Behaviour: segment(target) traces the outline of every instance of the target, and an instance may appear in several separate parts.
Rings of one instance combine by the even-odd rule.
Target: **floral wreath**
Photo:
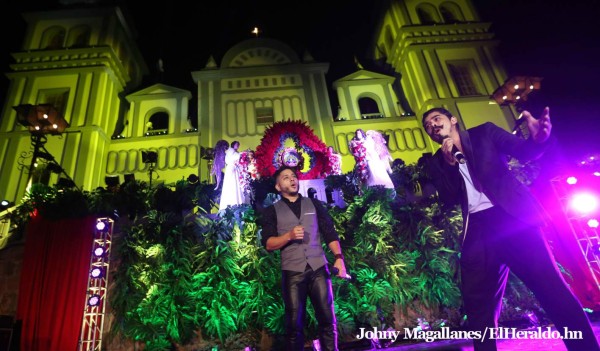
[[[327,155],[326,145],[315,135],[313,130],[304,121],[283,121],[275,123],[266,129],[265,134],[255,152],[257,163],[257,167],[260,173],[261,177],[271,177],[282,164],[283,154],[291,151],[285,146],[285,142],[288,138],[293,140],[295,149],[300,156],[297,175],[300,180],[315,179],[328,172],[330,167]],[[308,170],[303,173],[305,162],[308,162]]]

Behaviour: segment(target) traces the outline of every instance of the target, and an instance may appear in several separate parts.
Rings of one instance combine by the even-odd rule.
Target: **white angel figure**
[[[368,130],[365,134],[365,140],[364,144],[366,151],[366,159],[369,171],[368,177],[366,182],[368,186],[378,185],[382,185],[386,188],[394,189],[394,185],[389,175],[392,171],[390,163],[393,160],[390,154],[384,137],[380,132],[373,130]]]

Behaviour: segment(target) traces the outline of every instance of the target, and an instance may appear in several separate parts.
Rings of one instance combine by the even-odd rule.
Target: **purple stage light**
[[[572,209],[582,214],[583,215],[588,214],[596,210],[598,206],[598,200],[596,196],[590,193],[579,193],[572,196],[570,204]]]
[[[573,176],[566,178],[566,182],[571,185],[573,185],[577,183],[577,178]]]
[[[96,248],[95,248],[93,252],[94,256],[99,258],[103,256],[104,255],[106,251],[104,247],[100,246]]]
[[[593,218],[593,219],[588,220],[587,225],[591,228],[598,228],[599,224],[599,221],[597,219]]]
[[[106,230],[105,229],[107,226],[105,222],[103,221],[98,221],[96,225],[96,229],[100,231]]]
[[[103,269],[99,267],[96,267],[91,270],[90,275],[93,278],[98,279],[104,277],[104,273]]]
[[[101,299],[100,295],[96,294],[90,296],[88,300],[88,306],[93,307],[98,306],[100,303]]]

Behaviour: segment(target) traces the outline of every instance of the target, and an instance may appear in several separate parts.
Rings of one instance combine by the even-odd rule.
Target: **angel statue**
[[[225,140],[218,140],[214,148],[214,157],[212,166],[210,174],[215,176],[216,182],[215,190],[218,189],[221,183],[223,175],[222,170],[225,165],[225,152],[229,147],[229,143]]]
[[[382,134],[374,130],[365,131],[361,129],[356,129],[355,136],[350,142],[350,149],[356,160],[356,168],[364,185],[370,186],[381,185],[387,188],[394,189],[394,185],[389,175],[392,171],[390,164],[392,158],[388,150],[386,141]]]
[[[230,146],[225,152],[225,168],[222,189],[219,206],[219,210],[223,210],[230,206],[239,205],[246,202],[243,190],[240,184],[240,164],[239,166],[240,154],[238,151],[240,145],[239,141],[233,141]]]

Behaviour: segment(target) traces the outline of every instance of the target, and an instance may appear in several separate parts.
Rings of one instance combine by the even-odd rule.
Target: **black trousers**
[[[504,293],[510,268],[535,295],[537,299],[560,333],[566,328],[570,331],[580,331],[584,337],[580,340],[563,340],[569,351],[577,350],[586,351],[600,350],[588,318],[581,305],[563,279],[539,228],[531,226],[511,216],[496,206],[489,209],[474,213],[469,216],[467,232],[462,249],[460,265],[461,267],[462,291],[467,320],[470,329],[479,331],[483,334],[487,328],[497,327]],[[489,338],[490,333],[488,328],[486,339],[474,340],[474,350],[496,350],[496,341]]]
[[[304,350],[304,326],[306,318],[306,306],[308,296],[315,310],[315,314],[318,324],[319,339],[322,351],[338,351],[337,328],[333,302],[333,296],[330,273],[325,265],[314,272],[307,264],[305,272],[282,271],[282,281],[283,297],[285,308],[285,324],[287,336],[287,351]]]

